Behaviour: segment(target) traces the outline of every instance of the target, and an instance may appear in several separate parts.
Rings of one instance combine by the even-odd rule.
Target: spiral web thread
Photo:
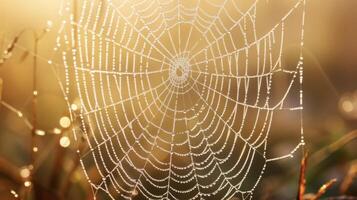
[[[228,199],[234,197],[241,199],[250,199],[263,174],[268,162],[290,157],[304,144],[301,113],[302,109],[303,58],[302,53],[304,30],[305,0],[288,1],[292,5],[266,33],[258,34],[257,13],[259,3],[268,2],[255,0],[244,5],[234,0],[215,1],[151,0],[116,1],[106,0],[82,0],[73,2],[65,0],[60,11],[63,18],[59,31],[55,51],[60,53],[64,64],[63,90],[69,104],[78,98],[81,111],[71,111],[72,120],[80,119],[80,128],[73,128],[74,138],[79,144],[83,141],[88,145],[87,149],[79,148],[80,161],[95,197],[105,196],[112,199],[144,198],[149,199]],[[273,115],[282,111],[299,113],[299,143],[286,155],[275,157],[266,156],[270,130],[274,120]],[[293,67],[287,67],[282,63],[286,36],[285,28],[295,13],[299,13],[299,54]],[[278,74],[288,77],[282,95],[274,100],[273,78]],[[289,106],[288,100],[298,103]]]

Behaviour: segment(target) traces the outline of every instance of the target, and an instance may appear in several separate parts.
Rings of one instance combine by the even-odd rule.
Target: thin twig
[[[341,194],[346,194],[346,193],[352,184],[354,179],[357,177],[357,160],[356,160],[354,161],[353,161],[347,173],[347,174],[343,180],[341,186],[340,185],[340,190]]]
[[[300,171],[299,184],[297,198],[297,200],[303,200],[306,188],[306,178],[305,178],[307,162],[307,158],[308,154],[306,153],[305,153],[301,161]]]
[[[326,193],[326,192],[333,184],[337,182],[337,179],[333,179],[329,181],[320,187],[317,193],[311,200],[316,200],[320,199],[321,196]]]

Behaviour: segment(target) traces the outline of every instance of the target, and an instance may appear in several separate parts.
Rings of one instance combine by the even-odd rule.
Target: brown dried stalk
[[[357,160],[354,160],[351,165],[345,178],[344,178],[340,187],[340,190],[341,194],[346,194],[346,193],[352,184],[354,179],[357,177]]]
[[[48,31],[48,29],[44,29],[39,35],[36,31],[33,31],[35,41],[34,44],[33,65],[33,86],[32,107],[32,120],[31,141],[31,145],[30,149],[31,153],[31,164],[33,165],[35,162],[35,154],[36,154],[33,150],[34,145],[35,147],[36,131],[38,127],[37,124],[37,98],[38,94],[37,83],[37,57],[39,41],[43,38]],[[35,188],[32,189],[35,191],[35,199],[38,194],[38,190]],[[33,179],[33,176],[31,176],[31,179]]]
[[[22,32],[12,40],[5,51],[4,51],[2,56],[1,54],[0,62],[0,66],[5,63],[6,60],[10,58],[15,47],[18,41],[20,36],[21,36]]]
[[[353,130],[345,135],[335,142],[323,148],[315,153],[311,156],[311,166],[315,166],[316,165],[327,158],[328,157],[334,152],[340,149],[346,145],[347,144],[357,139],[357,130]]]
[[[338,180],[334,179],[333,179],[329,181],[320,187],[317,193],[312,195],[313,196],[311,197],[306,197],[311,195],[305,195],[306,187],[306,177],[307,159],[308,155],[309,154],[305,153],[301,161],[300,173],[299,182],[298,192],[297,196],[297,200],[302,200],[306,199],[313,200],[317,200]]]
[[[307,160],[308,153],[305,153],[301,161],[300,173],[299,182],[298,192],[297,196],[297,200],[303,200],[306,188],[306,180],[305,176],[306,172]]]
[[[321,186],[317,193],[311,200],[317,200],[332,186],[337,180],[338,179],[333,179],[329,181],[328,182]]]
[[[19,173],[19,168],[7,160],[0,157],[0,174],[3,175],[15,183],[21,183],[22,181],[22,179]]]

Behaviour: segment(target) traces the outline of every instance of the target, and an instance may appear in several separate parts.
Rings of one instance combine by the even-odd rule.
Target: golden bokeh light
[[[70,127],[71,123],[71,121],[69,117],[65,116],[61,117],[61,118],[59,122],[61,127],[66,128]]]
[[[70,141],[69,137],[65,136],[61,137],[59,142],[61,146],[65,148],[69,147],[71,142]]]

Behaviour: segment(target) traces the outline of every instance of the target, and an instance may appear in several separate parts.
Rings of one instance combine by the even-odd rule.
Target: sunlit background
[[[56,76],[48,61],[55,56],[53,50],[56,31],[46,31],[55,26],[59,20],[58,11],[61,0],[48,1],[44,0],[14,0],[10,1],[0,0],[0,51],[3,52],[18,37],[16,44],[10,55],[4,57],[0,53],[0,86],[1,90],[0,123],[0,199],[29,198],[34,196],[38,199],[92,199],[92,192],[80,166],[72,134],[69,130],[71,126],[68,109]],[[304,122],[306,149],[310,156],[307,168],[307,193],[314,193],[327,181],[337,177],[337,182],[326,192],[325,197],[333,197],[345,195],[356,196],[357,184],[353,180],[356,175],[357,161],[357,55],[357,0],[307,0],[304,55],[305,61],[304,70]],[[299,181],[300,155],[294,158],[280,161],[268,165],[265,175],[255,192],[255,199],[296,199]],[[36,49],[33,31],[40,35],[44,32],[43,37],[38,41],[37,58],[38,75],[37,80],[37,114],[36,121],[38,128],[33,138],[30,127],[33,119],[33,60]],[[274,131],[272,141],[287,137],[290,132],[289,127]],[[290,146],[274,145],[271,152],[284,152]],[[280,124],[295,124],[288,118],[281,118]],[[36,172],[36,183],[29,182],[32,172]],[[76,111],[78,102],[72,102],[71,109]],[[27,30],[19,36],[23,30]]]

